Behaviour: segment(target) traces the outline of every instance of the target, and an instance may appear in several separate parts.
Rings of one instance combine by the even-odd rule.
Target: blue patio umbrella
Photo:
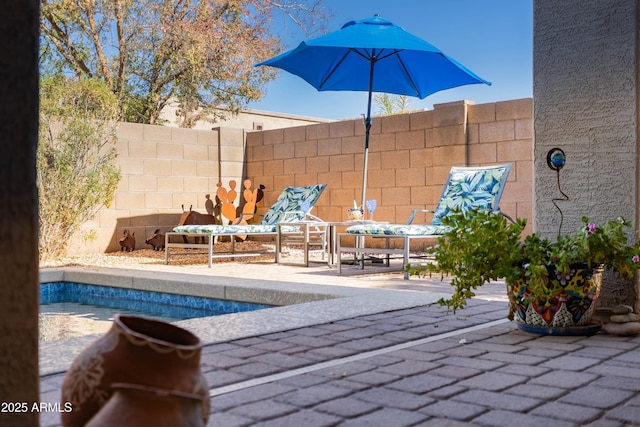
[[[492,84],[481,78],[429,43],[411,34],[389,21],[377,15],[371,18],[346,23],[338,30],[317,38],[300,43],[296,48],[257,64],[280,68],[300,77],[320,91],[368,91],[368,103],[365,121],[365,138],[362,195],[362,207],[365,203],[372,96],[373,92],[380,92],[412,96],[422,99],[438,91],[468,84]]]

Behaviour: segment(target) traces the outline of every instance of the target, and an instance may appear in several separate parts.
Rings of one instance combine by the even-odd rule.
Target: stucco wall
[[[638,2],[634,0],[539,0],[534,3],[534,92],[535,164],[534,221],[536,230],[550,237],[557,235],[560,215],[551,203],[551,199],[559,196],[556,185],[556,174],[546,166],[546,152],[555,146],[563,149],[568,157],[566,165],[560,172],[562,190],[570,197],[567,202],[558,202],[564,214],[563,233],[573,232],[581,223],[581,217],[586,215],[598,223],[621,216],[638,221],[638,187],[638,71],[637,62]],[[632,301],[634,288],[627,283],[606,287],[606,292],[618,301]],[[610,300],[604,298],[603,305],[610,305]]]
[[[552,236],[556,234],[559,214],[549,200],[558,196],[555,173],[546,166],[546,152],[553,147],[561,147],[567,155],[567,163],[560,173],[562,189],[571,200],[559,204],[563,209],[565,220],[564,232],[570,232],[580,225],[581,216],[587,215],[598,221],[621,216],[631,219],[636,219],[637,119],[636,55],[637,2],[633,0],[571,0],[562,2],[550,1],[535,1],[534,76],[535,132],[536,136],[535,223],[537,231]]]

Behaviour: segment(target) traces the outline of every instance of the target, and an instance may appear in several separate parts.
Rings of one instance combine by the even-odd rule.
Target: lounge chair
[[[413,210],[408,221],[404,224],[366,223],[351,226],[338,236],[337,248],[338,262],[338,274],[342,273],[342,254],[353,253],[364,269],[364,254],[386,254],[388,266],[389,255],[400,253],[403,257],[403,269],[409,262],[411,241],[417,239],[432,239],[445,234],[449,228],[442,225],[441,219],[450,213],[452,209],[469,210],[474,208],[487,209],[499,212],[499,204],[511,166],[510,164],[481,167],[452,167],[439,202],[435,210]],[[431,224],[417,225],[412,223],[417,212],[433,213]],[[365,237],[386,239],[384,247],[367,247]],[[392,248],[389,242],[393,239],[402,239],[402,248]],[[353,244],[344,246],[341,240],[347,236],[352,237]],[[408,272],[403,277],[408,280]]]
[[[228,257],[249,256],[256,255],[255,253],[235,252],[235,236],[253,236],[278,235],[277,224],[281,222],[295,222],[309,219],[311,220],[322,221],[317,217],[309,213],[326,187],[326,183],[303,187],[286,187],[275,202],[264,215],[262,221],[258,224],[239,224],[242,220],[242,214],[235,224],[229,225],[185,225],[174,227],[173,232],[165,233],[165,264],[169,264],[170,248],[206,248],[208,252],[208,263],[211,268],[213,258],[223,256]],[[214,252],[214,244],[219,236],[229,236],[231,240],[231,253],[222,254]],[[206,237],[208,241],[204,243],[171,243],[171,236],[194,236]],[[285,233],[298,234],[299,230],[292,225],[291,229],[286,229]],[[253,216],[260,216],[258,213]],[[324,231],[321,237],[324,238]]]

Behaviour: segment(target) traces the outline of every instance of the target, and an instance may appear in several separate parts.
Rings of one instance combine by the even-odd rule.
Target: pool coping
[[[270,309],[185,320],[173,323],[196,334],[205,346],[211,344],[305,327],[366,315],[432,304],[445,295],[440,293],[379,289],[291,282],[275,280],[237,278],[231,277],[103,267],[67,267],[40,270],[40,283],[64,281],[133,289],[162,292],[273,305],[279,306]],[[101,335],[89,335],[81,337],[40,343],[40,376],[66,371],[79,352]]]

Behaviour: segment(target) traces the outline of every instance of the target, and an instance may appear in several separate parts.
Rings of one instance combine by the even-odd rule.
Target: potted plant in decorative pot
[[[535,233],[521,238],[527,220],[521,219],[511,222],[501,213],[475,210],[466,212],[456,212],[442,219],[443,224],[450,227],[450,231],[439,239],[435,247],[428,250],[435,262],[418,265],[407,265],[409,274],[422,276],[438,273],[443,277],[450,274],[454,291],[451,297],[441,299],[439,303],[455,310],[465,306],[468,299],[474,296],[476,288],[504,277],[509,299],[509,319],[515,319],[519,328],[531,332],[554,334],[586,334],[598,332],[602,323],[592,321],[602,281],[602,272],[609,268],[624,278],[631,278],[640,266],[640,247],[637,243],[629,245],[625,230],[631,224],[623,218],[608,221],[599,227],[584,217],[583,224],[574,234],[559,236],[554,243]]]

